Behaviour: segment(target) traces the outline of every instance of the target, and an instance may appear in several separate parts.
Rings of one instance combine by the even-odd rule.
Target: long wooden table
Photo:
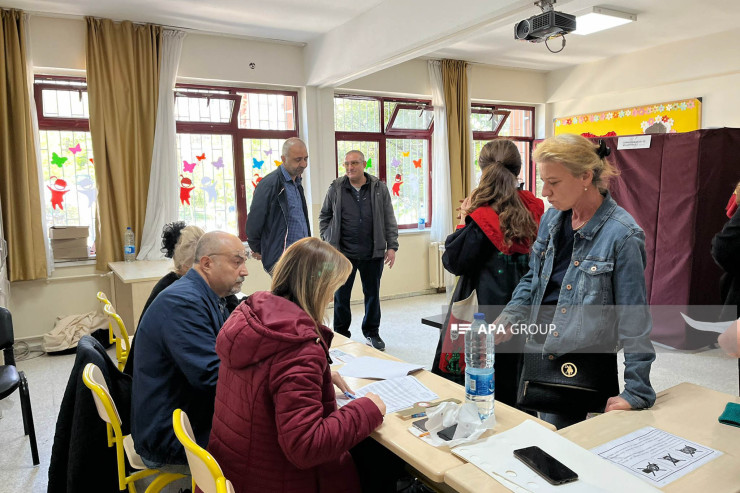
[[[451,453],[448,447],[434,447],[413,435],[408,430],[413,420],[403,420],[395,413],[385,415],[383,424],[372,433],[372,437],[394,453],[431,481],[437,483],[443,483],[446,471],[463,465],[464,461]],[[418,380],[438,395],[440,399],[456,398],[464,402],[464,387],[425,370],[412,373]],[[497,401],[494,410],[496,421],[495,428],[486,432],[483,437],[512,428],[528,419],[532,419],[545,426],[554,429],[551,425]],[[340,350],[355,356],[369,356],[400,361],[394,357],[365,345],[352,341],[340,346]],[[373,382],[372,379],[344,378],[353,390]],[[332,369],[338,369],[337,365]]]
[[[613,411],[563,429],[557,433],[587,449],[595,447],[647,426],[651,426],[723,452],[721,456],[661,489],[669,493],[687,492],[735,493],[740,491],[740,428],[721,424],[717,420],[728,402],[740,403],[740,398],[688,383],[682,383],[659,393],[656,403],[651,409],[638,411]],[[462,493],[509,491],[473,464],[466,464],[445,472],[445,483]]]

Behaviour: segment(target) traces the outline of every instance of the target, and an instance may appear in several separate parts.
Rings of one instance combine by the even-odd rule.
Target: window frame
[[[298,91],[257,89],[242,87],[192,84],[183,84],[177,83],[173,92],[173,97],[183,96],[199,98],[235,100],[230,123],[221,123],[186,121],[176,121],[176,134],[196,134],[231,135],[234,155],[234,174],[238,235],[242,241],[246,241],[246,224],[248,213],[246,201],[246,185],[244,171],[243,139],[286,139],[299,136]],[[239,115],[241,96],[237,93],[273,94],[293,97],[293,130],[272,130],[239,128]],[[178,93],[178,89],[196,89],[207,92],[194,92]]]
[[[34,97],[36,108],[39,130],[80,131],[90,132],[89,118],[50,117],[43,114],[43,107],[42,90],[48,89],[81,93],[87,91],[87,83],[85,77],[34,75]],[[60,81],[79,82],[84,83],[84,86],[66,86],[50,82],[46,83],[36,81]]]
[[[340,93],[334,93],[334,99],[349,99],[378,101],[380,113],[380,131],[374,132],[334,131],[335,139],[335,169],[336,177],[339,177],[338,165],[340,162],[338,154],[338,141],[365,141],[378,143],[378,178],[388,187],[387,177],[386,144],[387,139],[426,140],[429,159],[427,177],[427,183],[428,197],[425,205],[428,215],[427,227],[431,227],[434,213],[432,206],[433,201],[432,192],[432,138],[434,127],[434,120],[427,130],[399,129],[393,129],[392,126],[401,106],[405,109],[422,109],[432,111],[433,107],[430,99],[424,99]],[[385,102],[396,103],[387,124],[385,124]],[[406,224],[398,224],[398,229],[410,230],[418,228],[418,223],[410,223]]]

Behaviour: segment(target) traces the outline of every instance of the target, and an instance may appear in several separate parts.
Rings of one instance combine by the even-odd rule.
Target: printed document
[[[348,377],[382,379],[389,379],[407,376],[410,372],[422,369],[423,365],[409,363],[365,356],[361,356],[348,361],[338,372],[343,376]]]
[[[431,401],[437,399],[438,395],[433,392],[413,376],[403,377],[379,381],[360,388],[355,391],[355,396],[359,398],[365,395],[369,392],[375,393],[382,399],[386,406],[386,413],[388,414],[408,408],[421,401]],[[351,401],[339,393],[337,401],[339,408]]]

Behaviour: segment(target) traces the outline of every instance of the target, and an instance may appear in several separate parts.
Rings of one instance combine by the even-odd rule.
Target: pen
[[[425,417],[426,415],[425,411],[420,413],[413,414],[409,417],[411,418],[414,418]]]
[[[345,391],[343,392],[346,397],[352,400],[356,399],[356,396],[347,391]]]

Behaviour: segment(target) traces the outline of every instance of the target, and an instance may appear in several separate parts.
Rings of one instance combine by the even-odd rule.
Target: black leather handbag
[[[560,414],[571,414],[575,412],[603,412],[608,398],[619,394],[617,363],[615,353],[591,353],[587,352],[569,353],[556,358],[541,352],[542,345],[531,341],[527,341],[523,358],[523,366],[517,394],[517,407],[532,411]]]

